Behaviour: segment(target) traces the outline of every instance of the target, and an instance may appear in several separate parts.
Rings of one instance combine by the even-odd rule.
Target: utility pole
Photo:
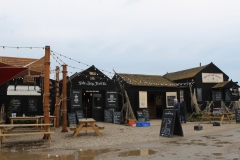
[[[68,132],[67,127],[67,93],[66,95],[67,87],[67,65],[66,64],[62,65],[63,67],[63,72],[62,70],[63,74],[62,89],[62,95],[63,95],[62,99],[63,103],[62,116],[62,132]]]
[[[55,86],[56,90],[54,91],[56,91],[55,106],[56,123],[56,127],[59,127],[59,116],[60,118],[59,114],[60,102],[59,85],[59,73],[60,69],[59,66],[56,66],[56,71],[55,69],[56,73],[56,79]]]

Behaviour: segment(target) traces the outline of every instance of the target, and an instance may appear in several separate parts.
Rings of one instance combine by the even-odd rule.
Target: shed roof
[[[214,89],[218,88],[222,88],[231,82],[229,81],[226,81],[218,83],[211,88],[216,88]]]
[[[150,86],[159,87],[163,86],[168,87],[178,87],[178,84],[173,82],[170,80],[162,76],[156,75],[149,75],[135,74],[131,74],[117,73],[117,75],[121,77],[124,81],[131,85],[138,86]]]
[[[175,72],[167,73],[163,76],[169,79],[174,81],[175,80],[179,80],[191,78],[195,77],[195,76],[207,66],[209,65],[205,65],[203,66],[197,67],[188,69]]]

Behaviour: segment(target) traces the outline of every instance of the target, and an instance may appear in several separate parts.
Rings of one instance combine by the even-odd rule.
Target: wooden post
[[[66,95],[67,89],[67,65],[65,64],[61,66],[63,66],[63,72],[62,70],[63,74],[62,89],[63,101],[62,99],[63,104],[62,115],[62,132],[68,132],[67,127],[67,93]]]
[[[56,80],[55,84],[56,90],[55,107],[56,122],[56,127],[59,127],[59,120],[60,114],[59,116],[60,101],[59,86],[59,72],[60,70],[59,66],[56,66]]]
[[[46,124],[50,123],[49,120],[49,105],[50,89],[50,85],[49,87],[50,79],[50,46],[45,46],[45,50],[44,65],[45,69],[44,74],[44,87],[43,102],[43,106],[44,104],[43,108],[44,110],[43,109],[44,115],[44,123]],[[48,136],[44,135],[43,139],[47,139]]]

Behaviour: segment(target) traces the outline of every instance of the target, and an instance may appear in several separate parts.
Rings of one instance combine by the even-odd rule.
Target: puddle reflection
[[[91,150],[85,150],[77,151],[70,155],[55,155],[47,154],[47,153],[43,155],[33,154],[29,153],[30,151],[14,148],[14,152],[13,149],[8,149],[0,150],[0,154],[1,160],[37,160],[35,159],[42,160],[47,160],[45,159],[52,160],[92,160],[97,156],[104,153],[110,152],[110,150],[109,149]]]
[[[146,149],[144,150],[134,150],[122,152],[118,155],[121,157],[136,156],[143,156],[152,155],[156,153],[157,151]]]

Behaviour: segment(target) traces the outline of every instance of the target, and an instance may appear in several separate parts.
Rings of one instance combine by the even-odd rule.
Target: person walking
[[[186,104],[184,100],[185,99],[182,99],[180,105],[180,119],[182,124],[182,122],[186,123],[186,117],[187,111]]]
[[[180,111],[180,105],[176,97],[174,100],[174,106],[173,104],[174,109],[176,109],[179,115]]]

